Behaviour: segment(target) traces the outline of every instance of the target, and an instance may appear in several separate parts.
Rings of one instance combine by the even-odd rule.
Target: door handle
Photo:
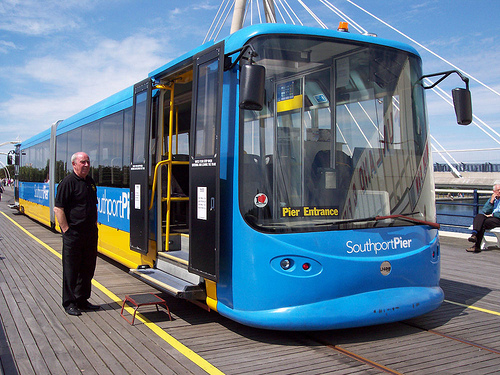
[[[213,197],[211,197],[210,204],[210,211],[213,211],[215,208],[215,198]]]

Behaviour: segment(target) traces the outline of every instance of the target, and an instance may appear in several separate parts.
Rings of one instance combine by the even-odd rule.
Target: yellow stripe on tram
[[[218,369],[206,360],[178,341],[173,337],[167,333],[160,327],[146,318],[137,311],[136,318],[143,322],[144,324],[158,336],[171,346],[209,374],[225,374]],[[63,256],[28,231],[19,224],[9,217],[3,212],[1,212],[2,214],[25,233],[52,253],[61,259]],[[124,302],[113,293],[94,279],[92,281],[93,285],[115,302],[121,304]],[[132,315],[135,311],[130,307],[126,306],[127,311]]]
[[[460,303],[447,300],[444,300],[444,303],[445,302],[459,306],[475,310],[490,314],[500,316],[500,312],[495,311],[481,308],[473,306]]]

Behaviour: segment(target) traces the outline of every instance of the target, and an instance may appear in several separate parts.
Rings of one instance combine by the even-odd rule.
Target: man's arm
[[[65,233],[69,228],[69,227],[63,208],[58,207],[54,207],[54,212],[62,232]]]

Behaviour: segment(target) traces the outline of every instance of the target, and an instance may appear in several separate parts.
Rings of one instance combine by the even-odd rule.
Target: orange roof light
[[[341,21],[340,23],[339,21],[339,25],[337,31],[343,32],[347,32],[349,31],[348,28],[348,23],[346,22]]]

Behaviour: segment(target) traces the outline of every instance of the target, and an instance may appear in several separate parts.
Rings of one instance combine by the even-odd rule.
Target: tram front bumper
[[[245,325],[266,329],[303,331],[310,330],[322,330],[348,328],[381,324],[399,321],[419,316],[434,310],[440,306],[444,298],[444,293],[440,287],[406,287],[380,290],[329,300],[296,306],[285,307],[267,310],[252,310],[254,311],[232,309],[219,302],[217,308],[220,314]]]

